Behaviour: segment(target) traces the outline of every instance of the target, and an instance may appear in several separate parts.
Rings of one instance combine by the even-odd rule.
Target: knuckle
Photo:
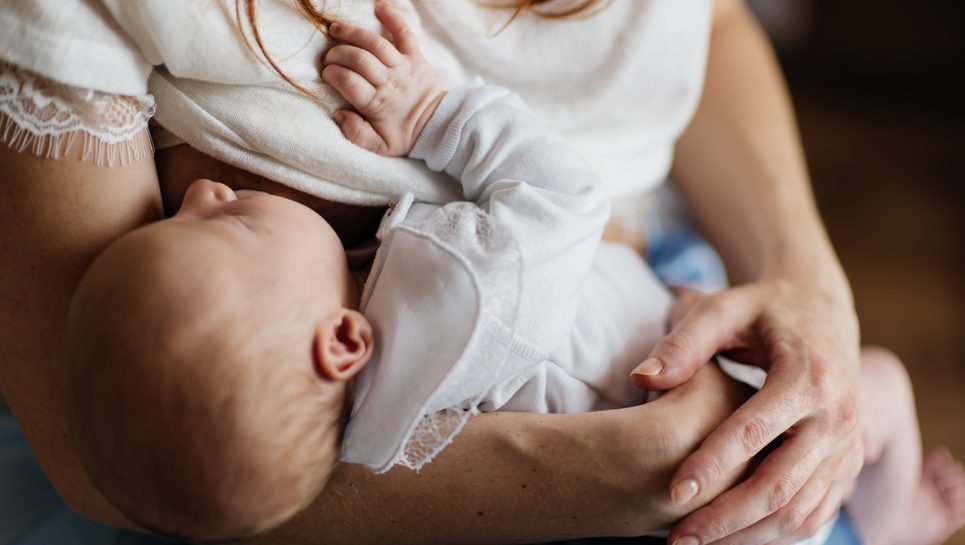
[[[747,451],[751,453],[757,453],[769,443],[769,425],[763,420],[756,417],[752,417],[742,424],[740,431],[740,436],[742,444]]]
[[[832,369],[828,361],[819,355],[809,353],[805,352],[804,356],[807,362],[805,377],[810,390],[820,397],[824,395],[831,389],[837,387],[833,376]]]
[[[362,66],[366,64],[367,58],[364,50],[357,48],[351,48],[346,52],[347,62],[354,66]]]
[[[778,510],[787,505],[794,496],[798,488],[797,484],[793,478],[789,476],[782,476],[773,484],[767,498],[767,504],[769,511],[773,512]]]
[[[709,313],[715,314],[719,314],[723,313],[730,303],[727,299],[726,294],[717,294],[705,297],[698,302],[701,309]]]
[[[693,349],[693,344],[688,337],[678,332],[673,332],[666,336],[661,344],[664,352],[672,356],[680,357],[685,356],[691,353]]]
[[[335,85],[350,91],[356,91],[356,86],[354,84],[353,78],[351,77],[352,73],[346,69],[337,69],[331,66],[332,70],[332,80]]]
[[[353,123],[346,123],[344,129],[346,137],[354,143],[359,143],[361,135],[361,128],[358,123],[351,122]]]
[[[393,54],[394,50],[388,43],[382,40],[376,40],[371,46],[371,51],[376,55],[385,60],[391,60],[394,58]]]
[[[713,503],[711,503],[700,510],[685,522],[678,527],[682,535],[694,535],[701,538],[701,543],[714,542],[732,534],[732,529],[722,509]]]
[[[817,534],[820,529],[824,526],[825,522],[816,516],[808,516],[805,520],[799,527],[797,530],[803,539],[809,538]]]
[[[849,391],[843,398],[837,411],[836,412],[839,416],[839,420],[846,425],[846,430],[853,433],[859,429],[859,408],[854,393]]]
[[[723,538],[731,534],[732,532],[730,525],[722,518],[715,518],[717,519],[712,519],[705,524],[706,533],[705,534],[711,541]]]
[[[702,511],[702,517],[694,521],[684,533],[701,537],[701,543],[716,541],[730,535],[732,532],[730,525],[720,509],[711,504],[705,507]]]
[[[810,512],[800,505],[789,506],[782,513],[782,517],[780,524],[782,534],[789,534],[800,530],[810,516]]]
[[[691,468],[691,475],[700,483],[704,483],[715,482],[724,473],[720,462],[715,456],[702,456],[704,457],[694,458],[694,464]]]
[[[366,106],[366,110],[373,113],[381,112],[385,109],[388,99],[385,93],[376,92]]]

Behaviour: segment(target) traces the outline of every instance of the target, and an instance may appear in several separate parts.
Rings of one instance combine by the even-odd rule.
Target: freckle
[[[477,513],[479,516],[483,516],[484,514],[484,512],[483,511],[480,511]]]
[[[522,488],[524,489],[527,488],[527,484],[522,484],[521,487]]]
[[[573,520],[577,520],[577,516],[575,515],[571,515],[570,519],[571,518]]]

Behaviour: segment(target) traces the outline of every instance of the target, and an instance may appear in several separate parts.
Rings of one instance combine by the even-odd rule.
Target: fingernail
[[[339,111],[335,113],[333,117],[334,121],[338,124],[342,124],[344,120],[344,113],[340,111]]]
[[[684,536],[674,541],[673,545],[700,545],[700,541],[697,537],[693,536]]]
[[[692,479],[686,479],[676,484],[671,490],[671,499],[674,504],[681,506],[692,500],[697,494],[699,490],[698,483]]]
[[[329,28],[329,32],[334,34],[339,32],[343,29],[343,25],[342,24],[337,22],[334,22],[330,24]]]
[[[636,374],[648,376],[652,376],[660,374],[663,369],[663,365],[659,360],[652,358],[645,361],[634,369],[631,374]]]

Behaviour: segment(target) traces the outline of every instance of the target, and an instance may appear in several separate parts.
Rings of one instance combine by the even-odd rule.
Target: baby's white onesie
[[[598,242],[608,216],[608,199],[591,169],[559,135],[541,125],[508,90],[476,84],[448,92],[409,155],[459,180],[468,201],[441,206],[415,202],[411,194],[401,198],[385,216],[377,234],[381,244],[363,293],[361,307],[377,334],[374,358],[359,375],[353,394],[353,406],[342,444],[341,459],[383,472],[398,464],[419,470],[450,443],[471,415],[481,411],[582,412],[641,404],[646,394],[630,385],[628,375],[662,337],[672,298],[635,253],[623,246]],[[722,360],[728,375],[760,387],[762,370]],[[816,545],[826,542],[830,526],[798,545]]]
[[[477,84],[450,91],[426,126],[410,155],[460,181],[467,201],[440,206],[413,202],[411,195],[401,199],[385,217],[377,235],[382,243],[363,293],[361,309],[376,329],[376,354],[357,379],[352,412],[344,437],[341,459],[382,472],[397,464],[420,468],[453,439],[469,416],[479,411],[582,412],[642,403],[646,394],[631,385],[627,376],[662,336],[671,297],[634,252],[622,246],[599,243],[608,215],[608,198],[592,170],[559,135],[545,127],[506,89]]]

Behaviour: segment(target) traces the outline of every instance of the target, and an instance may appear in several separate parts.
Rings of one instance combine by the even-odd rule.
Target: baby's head
[[[72,439],[93,483],[117,508],[146,529],[186,539],[207,541],[251,536],[281,523],[310,502],[325,484],[336,461],[343,424],[347,382],[369,359],[373,345],[371,325],[356,311],[359,291],[349,271],[340,241],[325,221],[309,209],[291,201],[255,192],[234,192],[224,185],[201,179],[188,188],[180,211],[173,217],[132,232],[115,242],[96,259],[81,281],[69,311],[66,343],[70,389],[68,417]]]

